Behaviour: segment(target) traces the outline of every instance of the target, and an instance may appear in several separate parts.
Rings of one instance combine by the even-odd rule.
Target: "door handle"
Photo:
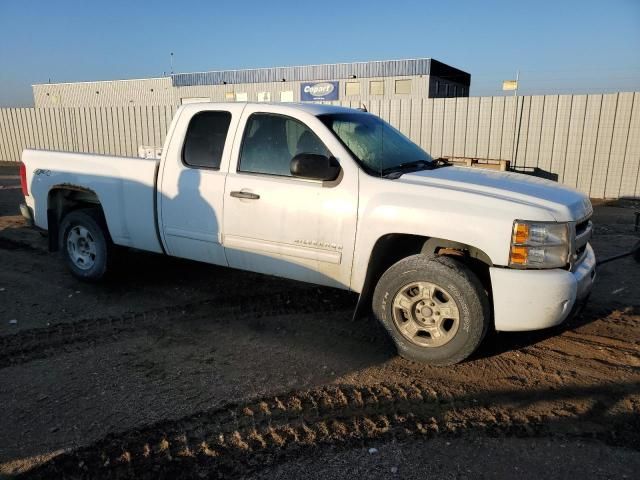
[[[260,195],[254,193],[243,191],[230,191],[230,196],[235,198],[248,199],[256,200],[260,198]]]

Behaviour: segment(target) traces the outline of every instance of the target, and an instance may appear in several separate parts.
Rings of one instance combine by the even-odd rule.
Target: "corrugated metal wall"
[[[379,61],[346,63],[312,65],[234,70],[200,72],[175,74],[171,76],[173,85],[177,87],[210,85],[256,83],[263,83],[289,81],[316,81],[367,77],[404,76],[430,75],[431,59],[427,58],[420,59],[390,60]]]
[[[367,109],[393,124],[434,156],[460,156],[511,160],[515,170],[534,173],[577,188],[595,198],[640,197],[640,91],[603,95],[561,95],[510,97],[481,97],[434,99],[374,100],[367,103]],[[0,109],[0,160],[18,161],[23,148],[37,148],[135,156],[139,145],[161,145],[176,107],[172,104],[141,107],[14,108]],[[332,103],[358,108],[360,102],[341,101]]]
[[[176,106],[108,107],[46,108],[0,108],[0,160],[19,161],[22,149],[31,148],[125,156],[138,156],[138,147],[142,145],[149,146],[162,145],[171,121],[176,110]]]
[[[145,79],[66,83],[33,85],[34,105],[38,107],[60,107],[117,106],[143,106],[172,105],[176,104],[174,89],[169,77]]]
[[[418,100],[422,98],[427,98],[429,94],[429,76],[396,77],[372,77],[343,80],[339,83],[339,97],[345,101],[353,100],[360,102],[367,102],[373,99],[382,99],[399,98],[399,94],[395,94],[395,80],[411,79],[411,93],[401,95],[407,99]],[[246,94],[249,101],[257,101],[259,92],[268,92],[271,96],[271,102],[280,102],[280,92],[291,92],[293,101],[297,102],[301,101],[300,94],[301,82],[266,82],[264,83],[250,83],[219,85],[199,85],[176,87],[174,89],[177,105],[181,104],[182,99],[194,97],[205,97],[213,101],[227,101],[226,94],[234,95],[240,93]],[[346,83],[358,83],[360,87],[360,94],[351,97],[346,94]],[[383,95],[371,95],[370,90],[371,82],[383,82]],[[327,80],[338,80],[333,77]]]

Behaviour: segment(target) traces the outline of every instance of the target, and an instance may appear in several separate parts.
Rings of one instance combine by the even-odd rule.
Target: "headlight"
[[[522,221],[514,221],[510,254],[510,266],[520,268],[554,268],[563,267],[568,263],[569,255],[569,228],[567,223],[549,223]]]

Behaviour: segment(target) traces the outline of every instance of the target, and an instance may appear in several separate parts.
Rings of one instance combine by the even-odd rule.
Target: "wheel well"
[[[475,273],[491,299],[491,286],[489,268],[492,264],[488,255],[478,248],[462,243],[439,238],[405,234],[387,234],[379,239],[374,246],[370,256],[364,283],[356,309],[355,316],[359,317],[370,314],[373,293],[378,280],[387,269],[400,260],[412,255],[421,254],[436,256],[444,255],[449,256],[463,263]]]
[[[50,251],[57,251],[59,246],[58,241],[59,226],[63,218],[70,212],[82,208],[99,207],[102,212],[102,207],[96,193],[91,190],[79,187],[67,185],[52,188],[49,192],[47,206],[47,214],[49,238],[49,247]]]

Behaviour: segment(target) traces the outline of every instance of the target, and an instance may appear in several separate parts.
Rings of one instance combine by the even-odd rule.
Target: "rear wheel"
[[[489,304],[487,296],[478,278],[462,263],[447,257],[431,257],[423,255],[414,255],[398,262],[385,272],[376,286],[373,302],[374,314],[389,333],[397,348],[400,355],[410,360],[437,365],[447,365],[461,362],[475,351],[485,336],[490,321]]]
[[[99,209],[92,208],[72,211],[65,216],[61,222],[59,244],[64,259],[73,275],[80,279],[87,281],[97,281],[101,279],[107,274],[111,261],[113,246],[102,213]]]

